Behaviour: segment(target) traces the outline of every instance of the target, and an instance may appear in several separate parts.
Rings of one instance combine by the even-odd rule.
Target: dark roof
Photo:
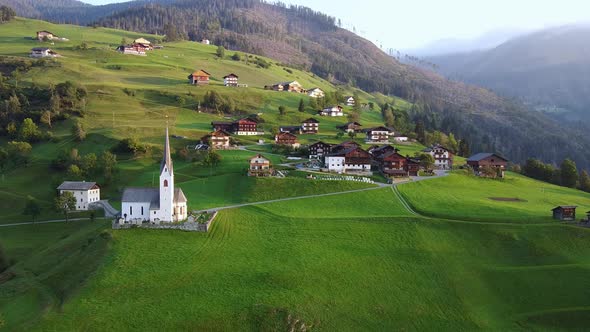
[[[575,209],[578,207],[576,206],[557,206],[559,207],[555,207],[555,208],[551,210],[554,211],[560,209]]]
[[[501,159],[505,161],[509,161],[507,159],[494,153],[478,153],[474,155],[473,155],[466,160],[468,161],[477,162],[487,158],[490,157],[494,156]]]
[[[301,123],[320,123],[320,121],[314,118],[310,118],[305,120]]]
[[[210,136],[223,137],[231,136],[231,134],[226,131],[222,129],[218,130],[216,130],[216,131],[210,134]]]
[[[75,181],[65,181],[56,189],[61,190],[91,190],[95,185],[96,187],[96,182]]]
[[[392,131],[391,129],[384,126],[377,126],[379,127],[368,128],[364,130],[363,131],[363,132],[368,133],[374,131],[386,131],[390,132]]]
[[[181,188],[175,188],[174,199],[174,203],[186,203],[187,201],[187,199],[183,192]]]
[[[126,188],[123,193],[122,202],[133,203],[142,203],[149,202],[151,210],[155,209],[159,209],[160,202],[159,193],[159,188]]]
[[[240,78],[238,76],[232,73],[228,75],[223,77],[224,79],[227,78],[231,77]]]
[[[32,51],[43,51],[50,50],[50,48],[44,47],[34,47],[36,48],[32,48]]]
[[[215,121],[211,122],[211,125],[215,126],[216,125],[233,125],[233,122],[221,121]]]
[[[166,127],[166,133],[164,150],[163,159],[162,159],[160,172],[161,174],[165,167],[167,167],[169,175],[173,173],[173,163],[172,163],[170,147],[169,140],[168,127]]]
[[[290,131],[292,130],[296,130],[296,131],[301,129],[301,126],[282,126],[278,129],[282,130],[286,130]]]

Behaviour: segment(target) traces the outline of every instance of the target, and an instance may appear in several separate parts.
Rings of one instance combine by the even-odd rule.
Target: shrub
[[[135,154],[140,153],[144,153],[147,151],[147,147],[143,144],[140,143],[137,139],[133,138],[126,138],[122,140],[113,148],[114,153],[115,152],[124,153],[131,153]]]

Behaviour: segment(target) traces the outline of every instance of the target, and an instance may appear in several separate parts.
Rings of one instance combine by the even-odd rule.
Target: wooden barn
[[[552,209],[554,219],[564,221],[575,221],[576,219],[576,210],[577,206],[559,206]]]
[[[190,84],[195,85],[208,85],[210,81],[210,74],[203,70],[199,70],[192,73],[192,74],[188,76],[189,82]]]

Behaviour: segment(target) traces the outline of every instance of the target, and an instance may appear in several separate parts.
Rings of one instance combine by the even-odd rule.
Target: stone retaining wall
[[[119,224],[116,219],[113,223],[112,228],[117,230],[122,229],[140,228],[149,229],[179,230],[181,231],[196,232],[208,232],[209,229],[214,220],[217,215],[217,212],[214,212],[206,223],[198,223],[193,221],[189,221],[182,223],[173,223],[155,224],[147,223],[139,225],[135,224]]]

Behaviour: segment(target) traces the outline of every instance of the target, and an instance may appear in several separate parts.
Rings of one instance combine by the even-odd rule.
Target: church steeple
[[[166,170],[171,176],[173,173],[173,166],[172,162],[170,148],[169,135],[168,124],[166,128],[166,133],[164,150],[163,159],[161,163],[161,171],[160,169],[161,174],[162,174],[166,168]]]

